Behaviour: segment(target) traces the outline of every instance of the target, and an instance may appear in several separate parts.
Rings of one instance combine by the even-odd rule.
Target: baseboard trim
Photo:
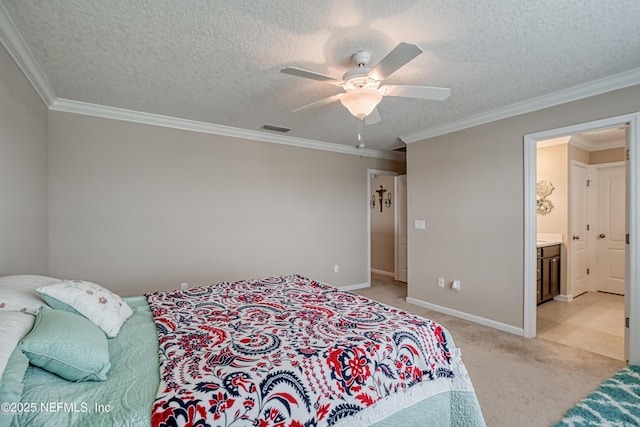
[[[496,321],[453,309],[430,303],[411,297],[407,297],[406,301],[412,304],[420,306],[441,313],[453,316],[489,327],[520,336],[524,336],[524,329],[516,327]]]
[[[371,269],[371,273],[385,276],[390,277],[395,277],[395,273],[376,269]]]
[[[552,299],[565,302],[570,302],[575,298],[571,295],[567,295],[561,294],[556,296]]]
[[[359,283],[361,284],[356,284],[344,286],[337,286],[335,287],[341,290],[346,290],[348,291],[362,289],[371,287],[370,283]]]

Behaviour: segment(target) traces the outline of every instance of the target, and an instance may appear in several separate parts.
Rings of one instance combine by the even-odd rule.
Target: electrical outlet
[[[438,280],[438,287],[440,288],[444,288],[445,286],[445,279],[443,277],[439,277]]]
[[[187,290],[188,288],[188,283],[181,283],[180,287],[182,291],[183,290]]]
[[[339,273],[339,265],[337,264],[335,265],[334,266],[334,273]]]
[[[461,291],[461,285],[459,280],[454,280],[452,284],[452,290],[459,291],[457,292]]]

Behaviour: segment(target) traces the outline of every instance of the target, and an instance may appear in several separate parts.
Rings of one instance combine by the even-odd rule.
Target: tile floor
[[[585,350],[619,360],[624,360],[624,297],[605,293],[592,292],[581,295],[570,302],[552,300],[537,307],[537,336],[544,339],[566,345],[570,347]],[[384,286],[376,286],[356,292],[394,306],[403,308],[412,307],[405,301],[406,295],[406,285],[395,281],[389,277],[372,274],[372,284],[384,284]]]
[[[563,344],[572,347],[589,351],[619,360],[624,360],[624,296],[595,292],[590,292],[580,296],[569,302],[553,300],[538,306],[537,313],[537,337]]]

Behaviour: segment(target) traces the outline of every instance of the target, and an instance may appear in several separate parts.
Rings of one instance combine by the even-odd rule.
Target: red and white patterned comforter
[[[160,385],[153,409],[152,426],[275,426],[284,427],[331,426],[396,392],[404,392],[414,385],[441,377],[451,378],[455,375],[446,335],[437,323],[297,275],[274,278],[226,283],[180,291],[146,294],[159,335]]]

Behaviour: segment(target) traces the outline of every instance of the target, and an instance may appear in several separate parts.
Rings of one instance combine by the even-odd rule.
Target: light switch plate
[[[415,220],[414,224],[414,228],[417,229],[426,229],[426,221],[424,220]]]

